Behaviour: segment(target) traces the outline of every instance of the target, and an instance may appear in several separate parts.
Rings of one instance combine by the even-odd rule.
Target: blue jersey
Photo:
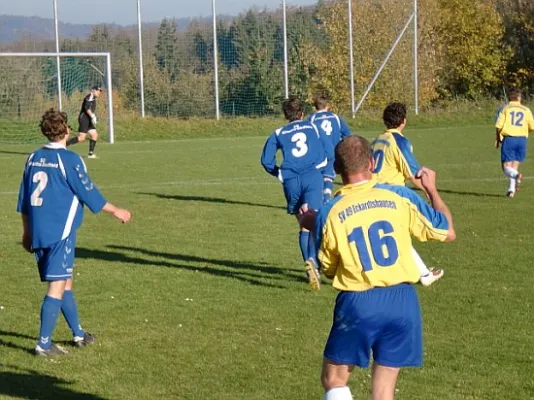
[[[351,135],[350,129],[345,121],[333,112],[324,110],[322,111],[318,111],[311,115],[308,119],[319,131],[321,135],[325,135],[328,139],[330,147],[328,151],[329,160],[334,159],[334,151],[337,144],[344,138]]]
[[[261,158],[261,163],[267,172],[283,180],[298,176],[312,169],[320,169],[326,166],[327,156],[325,148],[326,139],[322,137],[316,127],[307,121],[296,120],[283,127],[278,129],[270,135],[264,146]],[[281,149],[283,156],[283,161],[279,168],[276,164],[276,152]]]
[[[33,249],[47,248],[65,239],[81,225],[83,218],[83,206],[87,205],[92,212],[99,212],[107,202],[87,174],[87,169],[81,157],[75,153],[67,150],[62,144],[50,143],[30,155],[27,161],[20,188],[17,211],[29,217],[29,222]]]

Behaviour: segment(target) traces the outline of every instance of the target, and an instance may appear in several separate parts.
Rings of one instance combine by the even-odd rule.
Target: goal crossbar
[[[0,57],[106,57],[106,83],[108,92],[109,111],[108,109],[109,141],[112,145],[114,142],[114,129],[113,106],[113,98],[112,94],[113,92],[111,68],[111,57],[109,52],[35,52],[0,52]],[[60,92],[58,96],[62,96]]]

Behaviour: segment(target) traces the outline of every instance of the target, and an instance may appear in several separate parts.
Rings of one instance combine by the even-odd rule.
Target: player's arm
[[[498,111],[495,126],[496,130],[496,134],[494,144],[495,148],[498,149],[502,141],[502,132],[505,124],[506,118],[506,114],[502,109]]]
[[[342,139],[351,135],[351,129],[343,118],[339,117],[340,126],[341,136]]]
[[[405,179],[409,180],[413,185],[427,195],[426,191],[417,176],[418,173],[421,168],[415,157],[413,153],[412,146],[409,140],[402,136],[393,134],[399,151],[397,155],[398,158],[397,161],[399,168],[403,175]]]
[[[276,164],[276,154],[279,149],[279,143],[277,138],[276,133],[272,133],[267,140],[264,146],[261,157],[261,163],[264,169],[270,174],[276,177],[279,177],[279,168]]]
[[[28,215],[22,214],[23,233],[22,240],[22,245],[25,250],[29,252],[33,251],[32,250],[31,247],[32,238],[31,240],[31,233]]]
[[[128,223],[131,218],[131,214],[128,210],[119,208],[112,204],[108,202],[106,202],[106,203],[102,209],[104,211],[111,214],[116,218],[123,222],[124,223]]]
[[[528,130],[530,131],[534,131],[534,117],[532,112],[529,108],[527,115],[528,115],[528,122],[527,120],[528,126]]]
[[[31,231],[29,221],[29,206],[27,193],[26,186],[25,182],[26,172],[24,172],[21,182],[19,193],[17,208],[17,212],[21,213],[22,219],[23,230],[22,241],[22,246],[26,251],[31,252]]]

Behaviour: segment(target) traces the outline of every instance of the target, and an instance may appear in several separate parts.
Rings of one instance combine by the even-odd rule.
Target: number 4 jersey
[[[33,249],[46,248],[66,238],[81,225],[83,218],[83,206],[87,205],[92,212],[99,212],[107,202],[86,173],[87,171],[85,164],[80,156],[66,149],[62,144],[50,143],[30,155],[27,161],[21,184],[17,211],[29,217]]]
[[[414,283],[419,280],[420,274],[413,258],[411,236],[423,241],[434,240],[443,242],[447,238],[449,226],[445,216],[432,208],[418,195],[406,187],[378,184],[373,180],[358,184],[347,185],[337,192],[336,197],[321,208],[316,218],[315,237],[317,247],[319,251],[318,258],[325,276],[333,279],[333,286],[340,291],[362,291],[377,287],[385,287],[403,283]]]

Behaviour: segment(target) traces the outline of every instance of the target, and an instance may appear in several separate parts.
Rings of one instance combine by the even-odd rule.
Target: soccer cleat
[[[520,190],[523,177],[523,174],[519,172],[515,179],[516,181],[516,191],[518,191]]]
[[[81,348],[93,343],[96,341],[96,337],[88,332],[84,332],[84,337],[75,336],[73,340],[73,345]]]
[[[431,285],[438,280],[444,275],[444,270],[440,269],[430,269],[429,273],[425,275],[420,277],[420,281],[423,286],[427,287]]]
[[[513,198],[515,196],[515,192],[513,191],[508,191],[506,195],[508,198]]]
[[[93,153],[89,153],[91,154],[88,154],[88,158],[91,159],[96,159],[99,157],[95,154]]]
[[[320,276],[319,270],[316,263],[314,259],[311,258],[306,261],[305,266],[307,278],[312,290],[319,290],[321,285]]]
[[[61,346],[54,344],[53,343],[49,349],[44,349],[37,345],[34,351],[36,356],[46,357],[50,357],[55,356],[68,354],[68,351],[61,347]]]

